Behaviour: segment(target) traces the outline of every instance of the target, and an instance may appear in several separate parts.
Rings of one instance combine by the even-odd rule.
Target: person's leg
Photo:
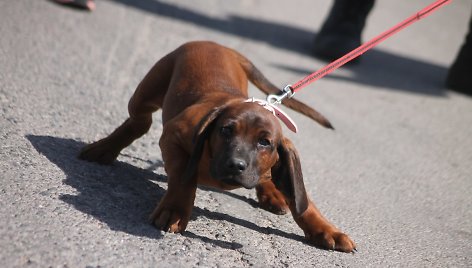
[[[469,23],[469,28],[468,33],[462,46],[454,62],[450,68],[448,74],[446,81],[446,86],[450,89],[463,93],[467,94],[472,96],[472,14]]]
[[[375,0],[335,0],[328,16],[315,38],[313,46],[313,55],[324,60],[332,61],[340,57],[361,45],[361,34],[365,25],[366,19],[369,13],[374,6]]]
[[[92,11],[95,9],[95,4],[94,0],[53,0],[54,2],[62,4],[80,8],[85,9]]]

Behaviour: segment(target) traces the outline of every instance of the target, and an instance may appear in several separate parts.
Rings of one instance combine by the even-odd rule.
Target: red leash
[[[434,11],[451,2],[453,0],[438,0],[424,8],[418,12],[384,32],[338,59],[332,62],[324,67],[300,80],[293,85],[294,86],[288,85],[283,89],[282,95],[270,95],[267,97],[267,101],[273,104],[280,103],[286,97],[291,98],[293,94],[309,84],[312,83],[337,69],[343,65],[361,55],[381,42],[390,37],[394,34],[415,22],[425,17]]]

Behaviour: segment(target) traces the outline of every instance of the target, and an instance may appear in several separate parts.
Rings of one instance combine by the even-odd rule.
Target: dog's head
[[[283,136],[281,126],[277,118],[270,112],[257,103],[235,102],[230,104],[215,108],[202,119],[196,131],[194,140],[195,144],[186,173],[187,180],[195,174],[206,142],[208,147],[210,156],[210,175],[224,184],[230,186],[241,186],[247,188],[254,188],[260,181],[272,179],[276,185],[293,203],[299,211],[304,211],[308,203],[304,186],[300,163],[297,152],[291,142]]]

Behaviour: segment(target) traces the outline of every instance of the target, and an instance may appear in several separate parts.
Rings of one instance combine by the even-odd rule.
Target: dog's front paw
[[[107,165],[112,164],[119,154],[120,150],[114,145],[110,142],[104,139],[85,146],[80,152],[79,157],[80,159],[93,162],[98,162],[98,163]]]
[[[323,232],[311,235],[312,234],[306,234],[306,238],[312,243],[316,246],[324,248],[331,250],[335,250],[348,253],[356,251],[356,245],[349,237],[349,236],[343,233],[336,230],[328,230]]]
[[[275,214],[280,215],[286,214],[289,210],[287,203],[284,196],[281,192],[276,189],[272,182],[265,182],[267,183],[262,183],[256,187],[256,192],[260,207],[266,210]]]
[[[176,233],[180,233],[184,232],[188,223],[190,219],[190,212],[188,212],[184,209],[178,209],[159,205],[150,216],[150,219],[155,226],[159,229],[167,232]]]
[[[264,195],[266,194],[262,195],[258,195],[259,205],[263,209],[278,215],[283,215],[287,213],[289,209],[284,197],[280,194],[278,195],[274,194]]]

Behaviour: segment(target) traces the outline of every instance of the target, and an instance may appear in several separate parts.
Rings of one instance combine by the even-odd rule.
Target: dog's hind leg
[[[138,119],[130,117],[120,126],[116,129],[107,137],[86,146],[82,149],[79,155],[79,158],[84,160],[96,162],[103,164],[112,164],[119,154],[121,150],[131,144],[136,139],[145,134],[150,128],[152,121],[151,116],[146,117],[142,117]]]
[[[172,53],[158,61],[140,83],[130,100],[128,105],[129,117],[124,123],[116,129],[107,137],[84,147],[80,153],[79,158],[84,160],[97,162],[101,164],[111,164],[117,157],[122,149],[128,146],[135,140],[148,132],[152,123],[152,113],[162,107],[163,100],[168,89],[172,73],[174,62]]]

